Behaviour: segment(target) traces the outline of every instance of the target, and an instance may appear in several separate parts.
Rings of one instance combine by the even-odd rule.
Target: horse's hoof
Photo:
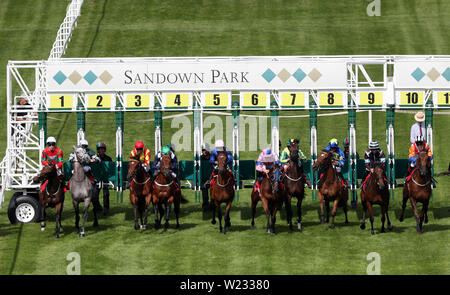
[[[349,224],[349,221],[347,220],[346,219],[345,224]]]
[[[99,226],[99,223],[98,222],[94,222],[93,225],[95,227]]]
[[[212,220],[211,222],[213,225],[216,224],[216,220]]]
[[[221,227],[219,229],[221,234],[223,232],[223,228]]]
[[[301,223],[298,223],[298,230],[301,231],[302,231],[302,227]]]
[[[168,229],[169,227],[169,223],[165,223],[164,225],[164,229]]]
[[[366,226],[363,222],[360,226],[360,229],[363,230],[367,227]]]
[[[381,228],[380,233],[385,233],[386,232],[384,228]]]
[[[42,232],[45,231],[45,227],[41,227],[41,230]]]
[[[392,225],[388,225],[388,230],[391,231],[393,230],[393,226]]]
[[[371,235],[375,235],[374,231],[372,229],[371,231]]]
[[[135,224],[134,227],[135,230],[139,230],[140,228],[141,227],[137,224]]]
[[[275,236],[276,235],[278,234],[275,232],[270,233]]]
[[[60,227],[59,232],[59,233],[63,233],[64,231],[62,227]]]
[[[224,225],[227,227],[231,227],[231,222],[228,222]]]
[[[56,234],[54,236],[56,239],[60,237],[58,236],[60,235]]]
[[[176,229],[179,229],[180,228],[180,224],[178,222],[176,225]]]
[[[85,233],[84,232],[80,232],[79,235],[79,237],[85,237]]]
[[[403,222],[404,219],[402,215],[399,219],[400,222]]]
[[[329,227],[329,228],[334,229],[335,227],[334,223],[333,225],[332,223]]]

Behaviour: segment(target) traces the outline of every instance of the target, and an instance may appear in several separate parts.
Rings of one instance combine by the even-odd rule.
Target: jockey
[[[380,148],[378,142],[374,141],[371,141],[368,148],[365,152],[364,156],[365,166],[365,172],[363,178],[362,177],[363,183],[371,172],[373,174],[375,162],[376,163],[382,163],[380,164],[384,166],[386,161],[386,158],[384,153]]]
[[[90,164],[91,163],[95,162],[99,162],[101,161],[99,157],[97,156],[95,152],[88,148],[88,141],[84,139],[83,138],[80,142],[81,147],[86,151],[90,158],[90,163],[89,163],[81,163],[85,172],[85,173],[90,179],[93,183],[95,183],[95,179],[92,174]],[[72,152],[69,157],[68,161],[72,163],[73,163],[76,157],[74,152]]]
[[[410,147],[409,152],[409,160],[410,164],[408,168],[407,175],[408,177],[414,169],[416,165],[416,161],[418,158],[420,151],[426,151],[431,159],[432,161],[433,156],[432,154],[431,147],[428,145],[423,136],[416,136],[415,141]]]
[[[135,147],[130,153],[130,158],[138,156],[139,161],[144,161],[144,166],[147,173],[149,173],[151,168],[150,165],[151,157],[150,150],[144,147],[144,143],[142,141],[138,141],[135,143]]]
[[[178,175],[178,161],[177,157],[175,153],[175,148],[174,144],[169,142],[166,146],[169,147],[171,154],[172,161],[176,163],[173,165],[173,169],[171,168],[173,172]],[[172,157],[173,154],[173,159]]]
[[[180,189],[180,185],[176,172],[178,169],[178,163],[177,159],[175,155],[171,150],[169,146],[164,146],[161,151],[157,153],[155,157],[154,167],[154,171],[153,175],[155,179],[158,174],[159,174],[160,170],[162,157],[165,155],[169,155],[171,160],[170,166],[171,174]]]
[[[287,141],[285,149],[282,151],[280,159],[280,162],[283,166],[284,170],[286,170],[290,156],[290,153],[289,148],[291,143],[295,143],[299,144],[299,140],[297,139],[292,139],[292,138]],[[299,159],[302,160],[306,160],[306,158],[300,148],[298,150]],[[302,165],[301,161],[299,161],[300,167]]]
[[[257,188],[258,187],[259,187],[264,177],[265,173],[268,173],[275,165],[276,169],[274,175],[275,181],[279,182],[280,180],[281,173],[279,168],[281,163],[276,154],[272,152],[270,148],[265,148],[260,154],[256,162],[257,180],[255,184]]]
[[[64,182],[64,178],[62,170],[63,160],[63,151],[59,148],[56,145],[56,139],[53,137],[48,137],[47,142],[46,140],[47,146],[42,153],[42,155],[41,162],[43,166],[46,166],[50,164],[54,164],[55,165],[57,169],[57,173],[58,177],[63,184]]]
[[[329,152],[331,151],[333,155],[332,162],[333,166],[338,174],[344,182],[345,187],[346,186],[346,182],[342,174],[341,170],[345,163],[345,155],[341,148],[339,147],[339,143],[337,139],[336,138],[332,138],[329,142],[327,147],[324,148],[324,151]]]
[[[213,177],[218,174],[218,164],[217,162],[218,152],[223,151],[227,152],[227,168],[231,175],[233,173],[232,172],[229,166],[232,165],[233,161],[232,155],[230,151],[224,145],[224,144],[223,140],[219,139],[215,141],[215,148],[211,151],[209,161],[212,166],[213,164],[213,172],[210,177],[208,181],[205,183],[205,187],[208,183],[210,183]]]

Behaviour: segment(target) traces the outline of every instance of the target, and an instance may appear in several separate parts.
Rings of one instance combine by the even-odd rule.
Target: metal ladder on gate
[[[39,88],[40,85],[36,85],[36,90],[30,91],[24,82],[17,68],[12,70],[13,76],[19,84],[22,94],[19,96],[14,97],[12,106],[8,102],[7,116],[8,120],[7,125],[8,138],[7,147],[4,158],[0,163],[0,209],[4,200],[4,191],[11,188],[22,189],[30,188],[30,177],[29,173],[37,172],[35,167],[40,167],[39,160],[37,162],[31,159],[27,154],[27,150],[38,150],[42,153],[44,138],[40,134],[37,136],[32,133],[33,128],[38,122],[36,114],[39,108],[39,102],[45,100],[46,93],[43,93]],[[67,8],[66,15],[58,30],[56,38],[49,55],[49,60],[59,59],[64,55],[81,11],[84,0],[72,0]],[[15,104],[20,97],[25,97],[32,108],[23,108]],[[25,111],[32,113],[25,116],[28,120],[18,122],[16,114]],[[40,84],[44,83],[45,79],[46,73],[37,71],[36,74]]]

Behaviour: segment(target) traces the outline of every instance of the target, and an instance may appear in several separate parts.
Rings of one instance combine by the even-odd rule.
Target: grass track
[[[233,228],[228,236],[219,235],[217,227],[210,224],[209,216],[203,217],[198,203],[194,203],[191,191],[185,191],[190,202],[182,207],[182,230],[135,232],[132,228],[132,211],[126,195],[123,204],[112,204],[113,214],[100,222],[98,231],[89,227],[86,239],[79,239],[73,231],[73,209],[67,193],[63,223],[66,233],[60,240],[52,240],[53,211],[49,210],[48,230],[41,234],[38,224],[9,225],[4,207],[0,212],[0,274],[65,274],[67,252],[75,251],[81,254],[82,274],[364,274],[368,263],[365,258],[369,252],[375,251],[381,254],[381,273],[386,274],[450,274],[449,255],[450,225],[448,192],[450,188],[450,180],[441,176],[430,209],[430,222],[421,238],[416,236],[410,206],[403,224],[396,220],[400,207],[399,191],[391,204],[394,232],[370,237],[369,230],[361,231],[359,227],[360,211],[350,211],[350,226],[342,226],[343,214],[338,210],[337,227],[334,231],[318,224],[317,209],[319,204],[306,195],[305,210],[305,229],[303,233],[289,233],[284,220],[284,210],[278,220],[279,234],[275,237],[265,235],[261,206],[255,230],[249,230],[249,191],[241,193],[241,201],[233,204],[231,218]],[[147,56],[178,56],[376,54],[450,54],[450,2],[437,0],[415,1],[382,1],[382,17],[368,17],[365,12],[368,1],[283,1],[279,0],[269,1],[138,1],[101,0],[85,2],[66,57]],[[5,69],[7,60],[47,59],[68,1],[5,0],[0,2],[0,65]],[[87,139],[92,143],[101,140],[108,144],[108,153],[114,156],[114,114],[87,114]],[[435,171],[446,170],[449,161],[448,151],[450,115],[435,115]],[[148,143],[153,142],[153,126],[152,122],[136,123],[132,121],[153,118],[150,113],[134,113],[125,115],[125,152],[138,137]],[[55,135],[67,156],[76,137],[76,115],[50,114],[63,121],[49,120],[48,135]],[[319,145],[325,145],[329,138],[336,137],[341,141],[347,134],[347,115],[336,117],[319,117]],[[309,155],[308,118],[302,119],[280,119],[281,139],[294,136],[301,138],[301,149]],[[409,128],[413,122],[413,115],[396,114],[396,149],[398,157],[407,157]],[[358,151],[361,155],[367,143],[367,113],[357,113]],[[374,137],[385,147],[385,114],[374,112]],[[164,120],[164,138],[168,140],[177,130],[173,120]],[[241,159],[254,159],[258,155],[253,151],[241,152]],[[181,151],[178,159],[191,160],[192,151]],[[5,149],[6,141],[0,141],[0,155]],[[6,112],[0,112],[0,122],[5,123]],[[5,71],[0,69],[0,81],[5,81]],[[5,94],[5,84],[0,82],[0,94]],[[0,130],[0,138],[6,138],[6,128]],[[378,232],[380,224],[378,216],[374,224]],[[0,95],[0,99],[5,106],[4,95]]]

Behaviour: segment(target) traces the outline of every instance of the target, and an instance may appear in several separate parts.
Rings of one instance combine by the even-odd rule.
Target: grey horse
[[[85,237],[85,223],[88,211],[89,206],[94,195],[93,192],[93,186],[91,180],[86,176],[82,164],[90,163],[90,157],[86,152],[84,148],[80,147],[73,146],[74,150],[75,158],[74,162],[72,166],[73,174],[70,180],[70,191],[73,201],[75,211],[76,219],[75,226],[80,237]],[[84,201],[84,209],[82,226],[80,232],[79,223],[80,219],[79,214],[79,203]],[[98,226],[97,212],[94,209],[94,221],[93,225]]]

